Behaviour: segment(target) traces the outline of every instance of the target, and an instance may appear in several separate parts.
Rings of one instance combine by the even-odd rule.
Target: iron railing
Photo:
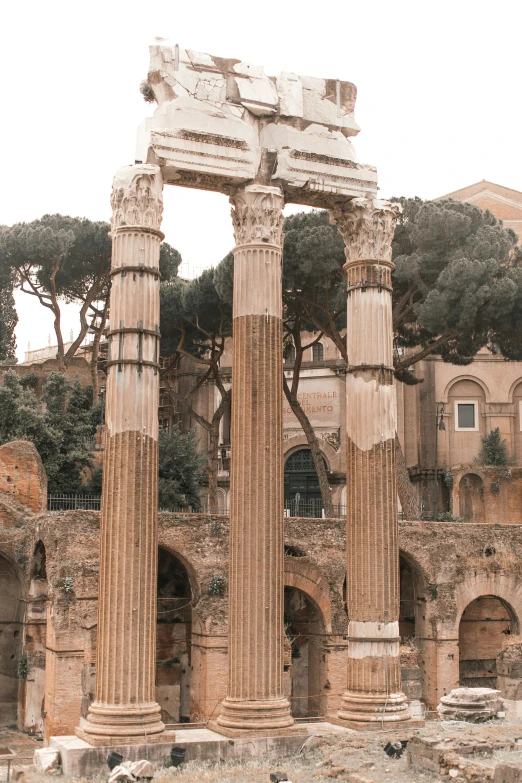
[[[77,494],[48,494],[48,511],[88,510],[100,510],[101,504],[101,495]]]
[[[89,510],[101,510],[101,496],[85,494],[48,494],[48,511]],[[320,519],[325,517],[323,505],[321,499],[301,500],[289,499],[285,501],[284,513],[286,517],[295,517]],[[204,502],[199,510],[188,506],[181,506],[169,509],[159,508],[159,512],[184,513],[209,513],[208,504]],[[342,519],[346,518],[346,506],[341,504],[333,504],[333,518]],[[217,514],[228,514],[227,511],[219,510]],[[404,518],[402,512],[399,512],[399,521]]]

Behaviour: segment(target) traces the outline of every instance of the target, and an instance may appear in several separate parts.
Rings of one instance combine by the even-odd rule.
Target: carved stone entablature
[[[238,185],[256,180],[281,185],[287,200],[327,208],[334,199],[377,195],[377,173],[375,167],[359,163],[350,138],[360,131],[354,117],[356,89],[352,83],[340,80],[310,77],[284,72],[275,77],[265,75],[263,68],[243,62],[196,52],[163,42],[150,47],[150,64],[145,91],[158,105],[154,115],[143,122],[139,129],[136,160],[160,165],[165,182],[231,194]]]
[[[111,199],[111,204],[113,211],[111,226],[113,230],[123,226],[138,226],[159,230],[163,208],[162,186],[163,187],[161,172],[158,166],[141,164],[125,167],[119,170],[114,178]]]
[[[281,247],[283,239],[283,216],[284,198],[279,188],[257,184],[252,184],[238,190],[236,194],[230,198],[233,207],[231,211],[235,240],[237,246],[250,243],[267,243]]]
[[[345,242],[345,253],[348,265],[364,262],[372,262],[387,263],[391,265],[392,243],[397,216],[401,211],[401,205],[384,200],[361,198],[357,198],[345,203],[330,210],[330,222],[337,226]]]

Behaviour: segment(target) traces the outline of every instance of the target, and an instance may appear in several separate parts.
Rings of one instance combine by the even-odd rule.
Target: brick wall
[[[519,633],[522,614],[522,538],[520,526],[404,522],[400,524],[400,547],[411,576],[407,599],[414,615],[414,633],[418,644],[423,697],[431,707],[459,682],[459,635],[462,614],[479,596],[496,596],[508,611],[512,632]],[[35,563],[35,544],[41,540],[46,550],[47,616],[45,675],[46,734],[72,733],[92,697],[96,638],[99,513],[78,511],[43,514],[26,519],[25,527],[3,527],[1,554],[19,579],[21,594],[29,595]],[[192,594],[192,630],[190,648],[190,712],[192,719],[217,715],[227,687],[227,589],[219,596],[209,594],[209,584],[217,574],[227,577],[228,519],[222,516],[160,514],[159,544],[185,568]],[[347,616],[343,600],[345,531],[341,520],[285,519],[285,542],[299,557],[285,557],[285,585],[302,592],[315,610],[325,631],[323,649],[326,665],[308,674],[310,683],[327,714],[337,710],[346,681],[345,640]],[[28,655],[34,655],[35,668],[41,656],[44,626],[33,610],[21,621]],[[186,642],[180,625],[162,628],[161,661],[172,660]],[[35,680],[27,692],[27,721],[39,703],[41,687]],[[174,663],[167,685],[173,698],[178,698],[184,660],[178,673]],[[476,624],[480,636],[492,609],[486,601]],[[496,657],[489,635],[488,649],[479,647],[489,661]],[[72,579],[72,594],[63,591],[63,578]],[[497,633],[495,648],[503,641]],[[464,638],[462,649],[471,644]],[[35,594],[31,600],[43,600]]]
[[[37,513],[44,511],[47,507],[47,478],[39,455],[34,445],[26,441],[14,441],[0,446],[0,493],[19,504]]]

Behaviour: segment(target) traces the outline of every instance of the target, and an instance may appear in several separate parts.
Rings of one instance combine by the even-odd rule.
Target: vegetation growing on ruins
[[[502,439],[499,426],[482,437],[482,447],[477,460],[481,465],[500,466],[506,466],[509,462],[506,439]]]

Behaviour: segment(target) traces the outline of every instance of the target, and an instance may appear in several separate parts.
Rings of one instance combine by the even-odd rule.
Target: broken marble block
[[[53,774],[57,771],[60,764],[60,756],[59,752],[51,748],[39,748],[34,751],[33,763],[37,772],[49,774]]]
[[[109,777],[109,783],[133,783],[137,780],[144,779],[151,780],[154,775],[154,769],[151,763],[146,760],[139,760],[137,761],[128,761],[113,768]]]
[[[484,688],[463,688],[453,689],[448,695],[442,697],[437,710],[441,720],[459,720],[474,723],[481,723],[496,717],[497,713],[503,709],[503,701],[499,690]]]

